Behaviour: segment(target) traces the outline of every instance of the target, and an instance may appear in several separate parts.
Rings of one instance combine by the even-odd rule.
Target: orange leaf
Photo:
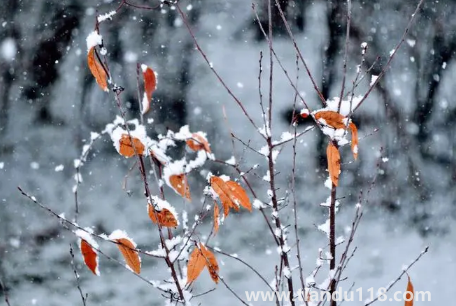
[[[327,125],[331,126],[337,129],[345,129],[346,125],[345,126],[344,121],[345,117],[342,115],[336,112],[332,111],[320,111],[316,113],[315,114],[315,119],[317,120],[324,119]]]
[[[81,238],[80,245],[81,253],[84,259],[84,261],[86,265],[95,275],[99,276],[100,274],[99,270],[98,269],[98,255],[97,253],[86,240],[82,239]]]
[[[211,186],[213,190],[217,193],[224,209],[224,217],[228,216],[230,208],[234,208],[237,211],[239,211],[239,207],[232,202],[229,196],[229,192],[230,192],[228,187],[226,184],[220,177],[212,176],[211,179]]]
[[[219,208],[217,204],[218,203],[214,203],[214,235],[216,235],[219,229]]]
[[[205,260],[205,264],[208,269],[209,272],[212,279],[215,283],[218,283],[219,279],[218,275],[219,269],[219,267],[214,254],[207,249],[201,242],[200,246],[202,254]]]
[[[252,209],[250,201],[245,191],[237,182],[231,181],[225,182],[222,178],[215,176],[211,176],[211,186],[215,192],[219,197],[222,204],[224,208],[224,212],[225,218],[228,214],[231,207],[237,211],[239,211],[239,206],[242,206],[250,211]]]
[[[409,275],[407,275],[408,277],[408,282],[406,291],[405,295],[405,299],[407,299],[404,305],[407,306],[413,306],[414,302],[414,288]],[[408,300],[410,301],[407,301]]]
[[[96,58],[95,49],[95,47],[93,47],[89,50],[87,59],[89,68],[93,76],[95,77],[96,81],[102,90],[107,91],[108,91],[107,79],[107,75],[105,70],[101,64]]]
[[[199,134],[195,133],[193,133],[192,136],[192,138],[188,139],[186,142],[190,149],[191,149],[194,151],[198,151],[204,149],[207,153],[211,153],[211,150],[208,142],[206,138]]]
[[[226,182],[226,184],[229,188],[231,192],[232,196],[230,197],[233,201],[234,202],[242,206],[251,212],[252,210],[252,206],[245,190],[236,182],[232,181],[230,181]]]
[[[338,186],[338,182],[340,171],[340,154],[338,149],[334,146],[332,142],[329,142],[327,149],[327,153],[328,167],[330,177],[332,181],[335,186]]]
[[[134,244],[130,239],[126,238],[119,238],[121,239],[116,239],[114,240],[118,243],[118,247],[122,254],[125,260],[128,267],[133,271],[138,274],[140,273],[141,267],[141,261],[139,255],[135,250],[135,246]]]
[[[150,109],[150,105],[152,97],[152,93],[156,90],[156,76],[153,70],[145,65],[142,65],[143,74],[145,91],[144,93],[143,104],[143,108],[142,112],[143,114],[147,113]]]
[[[135,155],[135,152],[134,147],[136,149],[136,154],[142,155],[144,151],[144,145],[138,138],[132,137],[131,136],[132,141],[133,139],[134,149],[132,143],[131,145],[130,136],[127,134],[123,134],[120,140],[119,141],[119,153],[124,156],[127,157],[131,157]]]
[[[193,251],[190,256],[187,266],[187,284],[188,284],[196,280],[204,268],[206,264],[206,260],[198,247],[195,247]]]
[[[352,136],[351,147],[355,161],[357,159],[358,155],[358,134],[356,125],[354,123],[350,123],[349,126],[352,132]]]
[[[151,220],[155,223],[157,223],[157,219],[158,217],[158,222],[161,226],[168,227],[177,227],[178,223],[175,217],[168,209],[164,208],[160,211],[154,210],[153,206],[150,204],[148,204],[148,213]]]
[[[191,198],[190,191],[186,175],[184,174],[180,174],[176,175],[171,175],[169,178],[169,182],[171,185],[176,191],[178,193],[183,197],[190,201],[191,201]]]

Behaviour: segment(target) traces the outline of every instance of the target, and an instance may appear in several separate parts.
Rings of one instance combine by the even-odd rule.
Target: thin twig
[[[422,256],[428,252],[429,248],[429,246],[426,246],[424,250],[419,254],[411,264],[404,269],[403,270],[395,280],[387,286],[385,292],[383,293],[387,293],[409,270],[415,263],[419,261]],[[375,302],[379,299],[380,295],[368,302],[364,304],[364,306],[368,306]]]
[[[83,305],[85,306],[87,305],[86,302],[88,298],[88,294],[84,295],[81,287],[79,274],[78,274],[74,260],[75,256],[74,258],[73,248],[71,244],[69,245],[70,249],[71,261],[70,261],[76,281],[77,287],[81,297]]]
[[[11,305],[9,301],[9,298],[8,291],[5,284],[0,276],[0,286],[1,286],[4,297],[5,302],[8,306],[12,306]]]
[[[397,52],[400,48],[405,40],[405,39],[414,20],[425,0],[420,0],[414,12],[409,20],[409,21],[399,42],[394,49],[387,62],[375,81],[371,85],[366,93],[351,113],[355,112],[363,103],[367,98],[370,94],[371,92],[383,77],[388,69],[390,68],[391,64],[391,63]]]
[[[326,101],[318,87],[313,77],[301,52],[293,35],[289,24],[280,5],[279,0],[275,0],[276,4],[276,6],[282,19],[288,33],[293,43],[295,49],[306,71],[308,76],[312,83],[316,92],[320,99],[324,107],[325,106],[326,108]]]

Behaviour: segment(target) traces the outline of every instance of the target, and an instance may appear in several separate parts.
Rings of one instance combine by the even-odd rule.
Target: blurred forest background
[[[58,222],[21,197],[16,188],[19,184],[56,211],[72,217],[74,209],[74,173],[73,162],[92,131],[100,132],[118,113],[112,95],[99,90],[86,64],[86,36],[93,30],[96,16],[114,10],[121,1],[43,0],[5,0],[0,2],[0,274],[8,289],[12,305],[76,305],[81,303],[69,263],[68,244],[77,241]],[[431,306],[450,300],[450,288],[446,285],[456,270],[456,263],[450,254],[456,251],[455,233],[456,205],[456,87],[454,83],[456,75],[456,0],[427,1],[387,74],[353,118],[362,136],[359,161],[353,163],[347,149],[343,157],[345,171],[342,176],[340,229],[349,224],[360,190],[367,191],[376,172],[381,172],[369,196],[369,203],[356,245],[360,245],[351,274],[359,287],[385,286],[425,245],[430,244],[431,252],[412,271],[415,287],[433,292]],[[151,136],[189,124],[192,131],[205,130],[217,159],[227,160],[232,156],[229,130],[259,149],[262,145],[246,119],[203,61],[176,10],[165,7],[161,10],[148,11],[126,8],[100,26],[112,72],[118,84],[127,89],[123,94],[131,119],[139,113],[136,91],[136,62],[145,63],[158,72],[158,86],[149,116],[155,121],[147,127]],[[258,64],[260,51],[267,53],[267,44],[255,20],[250,1],[240,0],[180,1],[199,42],[216,69],[258,122],[262,122],[258,94]],[[133,185],[137,177],[131,179],[133,194],[130,198],[120,187],[131,163],[116,153],[109,138],[97,144],[82,172],[80,225],[94,225],[99,232],[110,232],[117,228],[125,229],[145,249],[155,248],[157,239],[141,201],[141,187]],[[330,99],[340,93],[346,20],[346,1],[280,0],[296,39],[324,96]],[[368,42],[368,49],[364,69],[376,63],[357,93],[363,94],[372,75],[378,75],[401,36],[418,2],[409,0],[354,1],[348,53],[348,83],[350,87],[361,58],[361,42]],[[324,247],[324,236],[313,226],[324,219],[324,211],[319,205],[329,194],[323,185],[326,175],[325,141],[317,130],[303,137],[298,149],[298,175],[300,217],[308,272],[313,267],[318,247]],[[158,304],[161,298],[146,285],[136,282],[131,275],[106,261],[102,278],[93,278],[81,264],[80,274],[92,305]],[[266,234],[261,218],[254,214],[236,214],[217,239],[217,244],[259,266],[270,257],[271,240],[261,238]],[[276,67],[274,91],[274,134],[276,138],[289,129],[294,93],[282,72]],[[278,13],[274,10],[274,47],[293,79],[296,74],[296,54]],[[221,273],[240,291],[257,280],[227,258]],[[319,100],[301,66],[298,86],[312,108],[320,107]],[[290,171],[290,151],[284,150],[278,164],[283,191],[287,188]],[[245,170],[259,162],[258,174],[261,178],[266,172],[265,162],[249,152],[241,162]],[[201,299],[209,301],[219,294],[225,298],[218,305],[230,305],[235,301],[228,291],[221,289]],[[191,181],[195,202],[202,196],[204,176]],[[145,267],[151,278],[159,278],[164,269],[146,260]],[[266,0],[256,2],[262,23],[267,24]],[[210,171],[230,172],[217,164],[206,164]],[[157,1],[138,1],[137,4],[155,5]],[[312,123],[303,119],[299,130]],[[208,287],[211,283],[202,281],[201,290]],[[226,108],[227,122],[223,118],[222,106]],[[384,157],[378,171],[376,165],[380,157]],[[63,171],[54,171],[58,165],[64,165]],[[259,181],[257,188],[267,188]],[[267,69],[267,56],[263,64]]]

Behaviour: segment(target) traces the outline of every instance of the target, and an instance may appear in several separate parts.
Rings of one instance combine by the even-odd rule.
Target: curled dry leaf
[[[194,151],[204,150],[208,153],[212,153],[210,147],[210,146],[206,138],[201,135],[197,133],[193,133],[191,138],[186,141],[188,147]]]
[[[151,68],[146,66],[147,65],[142,65],[143,76],[144,80],[144,97],[142,103],[142,108],[143,106],[142,112],[143,114],[147,113],[150,109],[151,100],[152,98],[152,94],[156,89],[156,77],[155,73]]]
[[[178,174],[176,175],[171,175],[169,178],[169,182],[174,189],[178,193],[184,198],[185,198],[191,202],[191,198],[190,191],[186,175],[184,174]]]
[[[329,173],[331,180],[335,186],[338,186],[338,182],[340,171],[340,156],[339,151],[334,145],[332,142],[329,142],[327,149],[327,155],[328,167]]]
[[[216,235],[219,229],[219,208],[216,202],[214,204],[214,235]]]
[[[405,296],[407,300],[405,302],[405,306],[413,306],[414,302],[414,288],[409,275],[407,273],[408,278],[408,282]],[[407,301],[408,300],[410,301]]]
[[[224,209],[224,213],[225,217],[229,215],[229,209],[232,208],[239,212],[239,206],[242,206],[250,211],[252,209],[250,201],[244,189],[240,185],[233,181],[225,182],[222,178],[215,176],[211,176],[210,183],[212,188],[218,196],[222,204]]]
[[[98,255],[97,253],[86,240],[82,239],[80,239],[80,248],[84,261],[86,265],[95,275],[99,276],[100,274],[98,267]]]
[[[212,279],[217,284],[219,279],[218,275],[219,267],[215,257],[213,253],[208,250],[202,243],[199,243],[199,246],[194,248],[193,252],[191,253],[190,258],[187,265],[187,284],[188,284],[196,280],[204,268],[207,267]]]
[[[122,156],[127,157],[131,157],[135,155],[135,148],[137,154],[142,155],[144,152],[145,147],[144,145],[138,138],[132,137],[131,138],[133,141],[133,146],[128,134],[123,134],[119,141],[119,152]]]
[[[120,238],[113,240],[118,243],[118,247],[122,254],[128,267],[133,271],[138,274],[140,273],[141,267],[141,260],[138,253],[135,250],[135,245],[130,239],[126,238]]]
[[[176,227],[178,226],[178,222],[175,217],[168,209],[164,208],[160,211],[154,210],[153,206],[150,204],[148,204],[148,214],[151,220],[156,224],[157,222],[157,217],[158,219],[158,224],[165,227]]]
[[[214,254],[207,249],[201,242],[200,246],[202,254],[205,259],[205,263],[208,270],[212,279],[215,283],[218,283],[219,279],[218,275],[219,269],[219,267]]]
[[[346,125],[345,127],[344,121],[345,117],[342,115],[336,112],[332,111],[320,111],[316,113],[315,114],[315,120],[319,120],[323,119],[327,125],[331,126],[337,129],[345,129]]]
[[[91,47],[88,53],[87,61],[88,59],[88,66],[97,83],[100,87],[103,90],[107,92],[108,90],[107,79],[107,75],[105,70],[101,64],[96,57],[95,48],[96,47]]]

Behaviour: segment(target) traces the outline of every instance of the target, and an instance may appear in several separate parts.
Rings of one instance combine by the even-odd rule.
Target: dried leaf
[[[215,176],[211,176],[211,187],[217,194],[224,208],[224,212],[225,218],[229,213],[229,209],[232,208],[239,212],[239,206],[242,206],[250,211],[252,210],[251,204],[249,199],[245,191],[237,182],[231,181],[225,182],[222,178]]]
[[[114,240],[118,243],[118,247],[122,254],[125,260],[128,267],[133,271],[138,274],[140,273],[141,267],[141,261],[139,255],[135,250],[135,246],[134,244],[130,239],[126,238],[119,238],[121,239],[116,239]]]
[[[214,203],[214,235],[216,235],[219,229],[219,208],[217,204],[218,203]]]
[[[123,156],[127,157],[131,157],[135,155],[135,152],[134,147],[136,150],[137,154],[142,155],[144,152],[144,145],[138,138],[132,137],[131,136],[132,141],[133,139],[134,149],[132,143],[131,145],[130,136],[127,134],[123,134],[120,140],[119,141],[119,153]]]
[[[327,149],[327,153],[328,167],[329,173],[331,180],[335,186],[338,186],[338,182],[340,171],[340,157],[339,150],[334,146],[332,142],[329,142]]]
[[[206,260],[198,247],[195,247],[193,251],[190,256],[187,266],[187,284],[188,284],[196,280],[204,268],[206,264]]]
[[[218,283],[219,279],[218,275],[219,269],[219,267],[214,254],[207,249],[201,242],[200,246],[202,254],[205,260],[206,267],[207,267],[209,272],[212,279],[215,283]]]
[[[95,51],[95,47],[93,47],[89,50],[87,59],[88,61],[88,66],[92,74],[95,78],[97,83],[100,87],[103,90],[107,92],[108,90],[107,79],[107,75],[105,70],[101,64],[96,57]]]
[[[358,134],[356,125],[354,123],[350,123],[349,128],[350,128],[352,132],[352,136],[351,147],[355,161],[357,159],[358,155]]]
[[[186,175],[184,174],[179,174],[177,175],[171,175],[169,178],[169,182],[171,185],[176,191],[178,193],[184,198],[189,199],[187,200],[191,201],[191,198],[190,191]]]
[[[98,255],[97,253],[86,240],[82,239],[80,241],[80,248],[84,261],[86,265],[95,275],[99,276],[100,274],[98,267]]]
[[[150,109],[150,105],[152,97],[152,93],[156,90],[156,76],[153,70],[145,65],[142,65],[143,74],[145,91],[144,93],[143,104],[143,108],[142,112],[143,114],[147,113]]]
[[[206,138],[199,134],[195,133],[193,133],[192,136],[192,138],[188,139],[186,142],[190,149],[192,149],[194,151],[204,150],[208,153],[212,153],[211,152],[210,146]]]
[[[406,299],[404,306],[413,306],[414,302],[414,288],[409,275],[407,275],[408,277],[408,282],[405,296],[406,298],[407,300]],[[409,299],[411,300],[407,301],[408,299]]]
[[[315,114],[315,119],[317,120],[324,119],[327,125],[331,126],[337,129],[345,129],[346,125],[345,126],[344,121],[345,117],[342,115],[336,112],[332,111],[320,111],[316,113]]]
[[[252,206],[245,190],[236,182],[232,181],[230,181],[226,182],[226,184],[229,188],[231,192],[232,196],[230,197],[233,201],[234,202],[242,206],[251,212],[252,210]]]
[[[161,226],[168,227],[176,227],[178,226],[178,222],[175,217],[168,209],[164,208],[160,211],[154,210],[153,206],[150,204],[148,204],[148,213],[151,220],[155,223],[157,223],[157,219],[158,217],[158,222]]]

